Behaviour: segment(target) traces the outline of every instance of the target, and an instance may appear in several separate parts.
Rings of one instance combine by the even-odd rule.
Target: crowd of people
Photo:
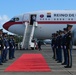
[[[14,54],[15,52],[15,45],[14,36],[13,35],[9,35],[9,36],[8,38],[8,34],[4,32],[3,33],[3,29],[0,29],[0,65],[3,65],[4,62],[5,64],[8,60],[9,58],[9,60],[15,58]]]
[[[62,30],[60,30],[55,33],[52,34],[52,43],[51,42],[52,50],[53,50],[53,59],[55,59],[57,61],[57,63],[61,63],[61,65],[65,65],[64,67],[66,68],[71,68],[72,67],[72,52],[71,51],[72,51],[72,34],[71,31],[73,26],[72,25],[67,25],[67,27]],[[63,53],[63,54],[62,53]],[[63,56],[62,56],[63,55]]]

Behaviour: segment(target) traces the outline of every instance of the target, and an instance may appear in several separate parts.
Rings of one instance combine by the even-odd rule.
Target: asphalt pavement
[[[42,48],[42,50],[41,51],[37,50],[16,50],[15,53],[15,58],[12,60],[8,60],[7,63],[3,63],[3,65],[0,65],[0,75],[76,75],[76,51],[75,46],[73,51],[72,49],[72,52],[73,64],[72,68],[64,68],[64,65],[61,65],[61,63],[57,63],[57,61],[56,61],[52,58],[53,52],[52,54],[52,50],[50,46],[51,45],[45,45],[47,46],[43,45]],[[41,53],[44,57],[47,63],[52,71],[50,72],[4,72],[5,69],[15,61],[23,54],[25,54],[26,53]]]

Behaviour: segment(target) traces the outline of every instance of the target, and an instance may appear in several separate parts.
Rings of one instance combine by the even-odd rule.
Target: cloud
[[[4,29],[2,25],[6,22],[10,20],[10,18],[6,15],[0,15],[0,29],[3,29],[4,32],[8,32],[8,34],[12,34],[11,33]]]
[[[10,19],[7,15],[0,15],[0,28],[2,28],[2,25]]]

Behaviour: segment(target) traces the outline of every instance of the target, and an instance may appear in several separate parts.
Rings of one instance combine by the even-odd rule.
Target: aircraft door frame
[[[31,26],[32,25],[33,25],[34,22],[36,22],[37,16],[37,14],[30,14],[30,19],[29,17],[30,22],[29,20]]]
[[[29,20],[29,14],[24,14],[22,20],[23,24],[26,20],[27,23]]]

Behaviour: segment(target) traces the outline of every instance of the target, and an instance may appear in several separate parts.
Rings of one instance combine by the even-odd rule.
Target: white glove
[[[66,49],[66,46],[63,47]]]
[[[6,48],[9,49],[9,46]]]
[[[54,47],[54,46],[55,45],[51,46]]]
[[[63,46],[60,47],[63,48]]]
[[[57,48],[58,50],[58,45]]]
[[[1,44],[0,46],[1,48]]]
[[[14,49],[14,46],[13,47]]]
[[[6,48],[4,45],[4,50]]]

